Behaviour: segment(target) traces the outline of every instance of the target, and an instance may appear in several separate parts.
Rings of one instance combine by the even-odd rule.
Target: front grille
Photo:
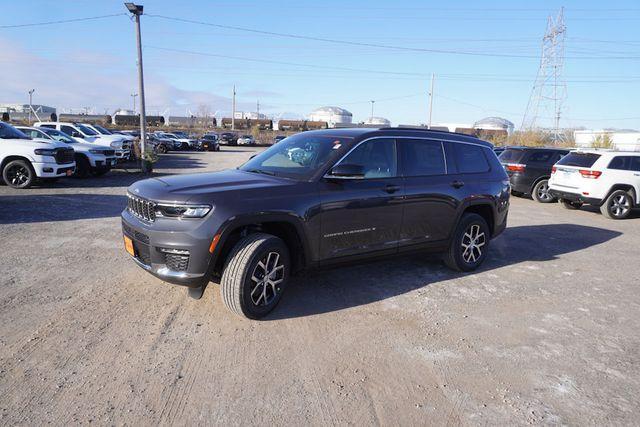
[[[132,194],[128,194],[128,205],[127,207],[130,213],[137,217],[146,221],[152,222],[155,221],[156,216],[155,213],[156,203],[148,200],[131,195]]]
[[[55,154],[55,159],[57,164],[65,164],[70,163],[74,161],[74,150],[71,148],[57,148]]]
[[[108,157],[116,155],[115,154],[115,150],[103,150],[103,154]]]
[[[186,271],[188,267],[189,255],[185,255],[173,254],[165,253],[165,264],[170,270],[179,272]]]

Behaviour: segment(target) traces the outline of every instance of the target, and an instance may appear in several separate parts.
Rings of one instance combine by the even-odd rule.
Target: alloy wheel
[[[7,172],[7,176],[12,185],[18,187],[23,185],[28,182],[30,173],[26,167],[18,164],[17,164],[10,167]]]
[[[539,185],[537,190],[537,194],[538,198],[542,201],[549,201],[553,198],[549,192],[549,187],[548,183],[544,183],[540,185]]]
[[[621,217],[625,215],[629,210],[631,206],[630,205],[629,196],[622,194],[618,196],[613,198],[610,205],[610,210],[612,215],[616,217]]]
[[[480,225],[476,224],[471,224],[464,233],[461,245],[462,251],[462,257],[465,262],[471,264],[477,262],[482,257],[483,249],[486,243],[486,238],[485,234],[482,230]]]
[[[270,252],[260,260],[254,269],[251,279],[252,283],[250,296],[254,305],[259,306],[264,306],[269,305],[280,291],[279,284],[283,282],[284,278],[284,264],[281,263],[280,254],[276,252]]]

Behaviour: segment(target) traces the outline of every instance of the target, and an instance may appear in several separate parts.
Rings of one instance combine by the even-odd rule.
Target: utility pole
[[[232,119],[231,117],[232,123],[232,130],[235,130],[235,121],[236,101],[236,89],[234,84],[233,88],[232,99]]]
[[[29,125],[33,124],[32,123],[32,112],[33,108],[32,105],[32,96],[35,91],[35,89],[32,89],[28,91],[29,95]]]
[[[370,103],[371,101],[371,109],[370,122],[374,121],[373,120],[374,112],[374,106],[375,100],[371,100]]]
[[[135,116],[136,106],[136,97],[139,95],[136,93],[132,93],[131,96],[133,99],[133,112]]]
[[[259,121],[260,117],[260,103],[258,99],[257,102],[257,117],[256,117]]]
[[[432,125],[433,100],[434,92],[433,94],[434,88],[435,73],[432,73],[430,86],[429,97],[429,113],[428,128],[431,129]]]
[[[138,91],[140,98],[140,143],[141,169],[144,174],[150,172],[149,167],[145,161],[146,123],[145,96],[144,91],[143,66],[140,21],[140,17],[143,13],[143,6],[130,3],[125,3],[125,5],[135,18],[136,28],[137,51],[138,61],[138,82],[139,86]]]

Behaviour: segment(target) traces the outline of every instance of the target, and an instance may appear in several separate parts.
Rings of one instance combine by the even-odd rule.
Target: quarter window
[[[460,173],[481,173],[489,171],[490,167],[484,153],[484,148],[478,145],[464,144],[460,143],[456,144],[456,148],[458,168]]]
[[[630,170],[631,168],[631,163],[632,157],[628,156],[615,156],[611,161],[608,167],[609,169],[622,170]]]
[[[630,168],[633,172],[634,171],[640,172],[640,156],[635,156],[631,157],[631,166]]]
[[[344,164],[353,164],[362,166],[364,171],[364,178],[367,179],[393,177],[397,176],[397,171],[395,149],[395,139],[374,139],[361,144],[345,158],[339,163]]]
[[[438,141],[422,140],[418,139],[412,140],[403,140],[398,141],[402,160],[402,170],[404,176],[423,176],[442,175],[446,173],[446,167],[442,144]]]

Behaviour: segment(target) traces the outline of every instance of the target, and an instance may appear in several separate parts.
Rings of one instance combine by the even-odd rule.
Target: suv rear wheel
[[[582,202],[576,202],[568,200],[563,199],[559,201],[561,202],[561,204],[565,209],[572,210],[577,210],[581,208],[583,204]]]
[[[35,172],[29,162],[24,160],[14,160],[6,164],[2,172],[3,179],[8,186],[18,189],[25,189],[31,187],[36,178]]]
[[[482,216],[472,213],[466,213],[462,217],[457,227],[449,248],[445,255],[444,260],[445,264],[450,268],[454,270],[466,272],[472,271],[479,267],[486,257],[490,239],[490,231],[486,222]]]
[[[280,238],[269,234],[261,233],[255,233],[242,238],[232,250],[227,259],[221,281],[221,292],[225,306],[236,314],[252,319],[258,319],[266,315],[273,310],[278,303],[287,284],[291,267],[288,248]]]
[[[627,192],[623,190],[617,190],[612,192],[600,208],[602,215],[609,219],[624,219],[628,217],[631,212],[634,202],[633,197]]]
[[[556,201],[554,197],[549,193],[549,186],[548,179],[543,179],[536,183],[533,189],[532,194],[532,198],[536,201],[540,203],[551,203]]]

